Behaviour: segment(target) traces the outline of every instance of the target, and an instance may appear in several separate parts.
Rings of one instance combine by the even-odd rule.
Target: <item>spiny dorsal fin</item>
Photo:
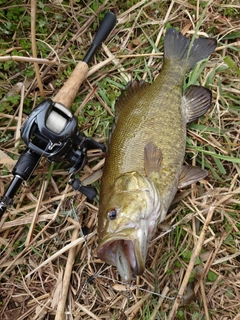
[[[186,90],[183,97],[183,101],[184,107],[186,111],[187,123],[191,122],[202,116],[208,110],[211,105],[212,95],[210,90],[201,86],[191,85]]]
[[[115,106],[115,123],[117,122],[118,118],[119,115],[122,109],[128,104],[131,97],[137,94],[145,87],[149,86],[150,85],[143,80],[140,81],[135,80],[131,81],[127,84],[125,89],[121,94],[117,100]]]
[[[182,170],[179,177],[178,186],[179,190],[180,189],[197,182],[203,179],[208,175],[208,171],[206,170],[201,169],[201,168],[189,165],[183,165],[182,168]]]

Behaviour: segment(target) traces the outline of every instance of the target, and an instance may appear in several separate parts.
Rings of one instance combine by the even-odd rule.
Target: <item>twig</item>
[[[165,24],[168,20],[172,9],[175,2],[174,0],[173,0],[170,5],[167,12],[163,22],[163,25],[158,34],[157,39],[155,42],[155,43],[156,48],[159,44],[160,40],[161,39]],[[153,56],[151,56],[148,62],[148,66],[150,66],[152,62],[153,58]],[[146,70],[143,76],[143,79],[145,79],[147,75],[147,71]],[[154,50],[153,48],[152,53],[155,53],[155,49]]]
[[[15,61],[24,62],[34,63],[43,64],[57,64],[57,62],[56,60],[52,60],[40,58],[31,57],[17,56],[4,56],[0,57],[0,62],[11,61],[11,60]]]
[[[65,252],[74,247],[83,243],[84,243],[84,236],[73,241],[67,245],[47,259],[33,270],[26,275],[26,279],[27,278],[34,273],[50,262],[55,259],[59,256],[60,256]],[[89,239],[93,236],[96,235],[96,231],[94,231],[88,235],[88,239]]]
[[[187,285],[196,260],[200,253],[205,237],[207,230],[212,218],[213,214],[215,210],[215,205],[211,206],[208,213],[201,233],[198,241],[194,249],[188,266],[183,280],[179,290],[178,295],[174,303],[171,311],[169,315],[168,320],[172,320],[174,319],[179,306],[181,302],[181,299],[184,293],[185,289]]]
[[[34,214],[34,215],[32,219],[30,228],[26,239],[25,244],[26,247],[30,244],[31,240],[35,227],[36,224],[38,220],[39,211],[42,204],[42,201],[44,193],[46,189],[47,183],[47,181],[44,181],[41,188],[38,198],[38,200]]]
[[[106,0],[96,11],[94,16],[93,14],[84,24],[78,31],[68,42],[64,47],[58,54],[59,60],[69,48],[72,44],[75,41],[80,37],[94,21],[100,12],[102,12],[102,11],[108,2],[110,0]],[[49,64],[43,72],[42,73],[43,78],[49,71],[51,67]],[[33,88],[34,88],[35,84],[34,82],[29,90]],[[28,95],[28,92],[27,93]]]
[[[34,58],[38,57],[37,56],[36,43],[36,0],[31,0],[31,31],[32,49],[32,53]],[[41,97],[45,97],[45,95],[41,78],[40,74],[39,69],[38,63],[34,62],[34,66],[36,74],[36,76],[40,92],[41,96]]]
[[[204,285],[202,280],[200,280],[200,288],[202,299],[204,310],[205,318],[206,320],[210,320],[208,309],[206,298],[205,290]]]
[[[117,66],[118,70],[118,71],[123,79],[127,82],[126,83],[130,81],[131,79],[131,75],[127,73],[123,66],[121,65],[119,60],[112,54],[105,44],[102,44],[102,46],[105,52],[110,59],[112,59],[112,61],[115,66]]]
[[[64,320],[65,316],[64,312],[68,294],[70,281],[72,272],[72,268],[75,260],[76,250],[76,245],[69,250],[67,262],[66,266],[62,286],[63,284],[62,290],[62,294],[60,299],[59,302],[56,313],[55,320]],[[79,233],[79,228],[76,227],[73,233],[71,242],[75,241],[78,237]]]
[[[135,304],[129,308],[125,311],[125,315],[127,316],[129,320],[132,319],[136,319],[136,315],[138,311],[146,300],[148,299],[151,294],[152,293],[149,293],[147,294],[140,300]]]
[[[151,315],[151,316],[150,320],[155,320],[156,318],[157,313],[161,306],[164,300],[164,295],[165,297],[168,293],[169,289],[170,288],[166,285],[163,290],[162,292],[162,296],[159,298],[158,302]]]
[[[25,86],[23,85],[22,84],[21,93],[21,98],[20,102],[18,115],[17,126],[15,134],[15,147],[16,149],[19,143],[19,140],[21,135],[20,134],[21,123],[23,111],[24,95]]]
[[[80,309],[85,313],[89,315],[92,319],[99,320],[100,320],[102,319],[98,317],[92,312],[83,305],[77,302],[75,302],[76,304],[79,308]],[[79,317],[78,319],[80,319]]]
[[[45,226],[32,240],[29,245],[29,246],[24,248],[15,258],[16,259],[20,258],[20,257],[26,253],[29,248],[30,245],[35,242],[38,237],[46,231],[49,227],[56,219],[63,201],[64,201],[65,198],[67,194],[67,190],[69,187],[69,185],[67,185],[65,189],[65,192],[60,196],[59,197],[60,201],[58,206],[51,221],[48,222]],[[14,263],[14,259],[13,262],[9,264],[9,265],[0,275],[0,280],[2,279]],[[20,212],[23,211],[23,208],[19,208],[18,211]],[[15,210],[11,213],[15,215],[17,211],[17,210]],[[44,265],[50,260],[48,259],[42,264]],[[66,250],[66,252],[69,248],[69,245],[65,247]],[[52,198],[47,202],[52,202],[53,200],[53,198]],[[31,207],[35,208],[36,204],[35,204],[31,206]],[[55,257],[55,255],[54,255],[49,258],[51,258]],[[29,275],[33,273],[35,271],[32,271]],[[56,253],[59,253],[63,250],[61,250]],[[74,194],[74,193],[75,192],[71,193]],[[44,202],[41,203],[44,204]],[[63,251],[64,253],[65,251],[65,250]],[[37,269],[40,267],[36,268]]]

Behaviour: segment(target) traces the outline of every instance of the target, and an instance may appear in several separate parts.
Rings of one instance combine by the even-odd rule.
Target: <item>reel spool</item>
[[[49,98],[38,105],[24,122],[20,132],[23,140],[29,149],[41,156],[46,157],[50,162],[55,161],[59,162],[64,159],[66,154],[71,148],[74,142],[74,138],[78,131],[78,127],[77,118],[66,108],[61,103],[54,102]]]
[[[66,126],[67,122],[67,119],[55,111],[51,111],[51,112],[47,119],[46,123],[46,127],[51,131],[57,134],[58,134],[62,131],[63,131]]]

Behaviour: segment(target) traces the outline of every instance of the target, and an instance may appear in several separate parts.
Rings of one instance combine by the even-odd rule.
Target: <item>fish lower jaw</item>
[[[111,241],[111,240],[107,242],[98,248],[98,257],[102,260],[111,265],[116,266],[121,277],[125,282],[130,282],[133,274],[135,275],[139,275],[143,274],[145,267],[145,257],[141,256],[134,246],[134,242],[131,240],[120,239],[116,240]]]

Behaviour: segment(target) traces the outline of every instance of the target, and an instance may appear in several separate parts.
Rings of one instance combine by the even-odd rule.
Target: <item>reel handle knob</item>
[[[69,183],[73,189],[80,192],[86,196],[89,200],[93,200],[97,194],[97,191],[95,187],[89,186],[84,186],[82,185],[80,180],[79,179],[75,179],[69,182]]]

